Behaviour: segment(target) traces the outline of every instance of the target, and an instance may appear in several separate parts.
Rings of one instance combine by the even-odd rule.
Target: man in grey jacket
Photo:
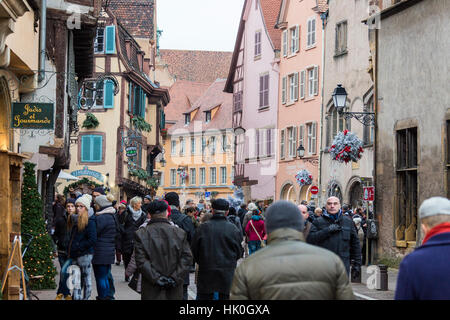
[[[230,299],[241,300],[286,300],[290,299],[299,300],[336,300],[354,299],[353,292],[343,263],[339,257],[331,251],[305,243],[303,234],[304,222],[300,211],[295,204],[287,201],[277,201],[269,207],[266,213],[266,228],[268,235],[268,245],[247,258],[237,267],[234,276],[230,295]]]

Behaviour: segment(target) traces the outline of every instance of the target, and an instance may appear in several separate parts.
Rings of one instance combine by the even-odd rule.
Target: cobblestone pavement
[[[398,270],[393,269],[389,269],[388,276],[388,291],[382,291],[367,288],[366,283],[369,276],[367,273],[367,267],[363,266],[362,269],[362,283],[352,283],[353,290],[357,300],[393,300]],[[140,295],[128,287],[128,283],[124,279],[124,268],[123,263],[120,265],[112,265],[112,273],[116,290],[115,297],[116,300],[140,300]],[[32,291],[38,296],[40,300],[53,300],[56,296],[56,290],[42,290],[40,291]],[[195,300],[196,294],[195,273],[190,273],[190,284],[188,288],[188,296],[189,300]],[[90,300],[95,300],[97,293],[94,276],[92,273],[92,282],[93,286]],[[58,284],[59,278],[59,264],[56,259],[54,262],[58,270],[58,275],[56,279]]]

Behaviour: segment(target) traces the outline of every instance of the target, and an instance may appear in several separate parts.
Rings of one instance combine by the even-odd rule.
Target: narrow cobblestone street
[[[388,284],[388,291],[381,291],[367,288],[366,283],[369,276],[367,273],[367,267],[362,266],[362,284],[352,283],[355,298],[359,300],[393,300],[398,270],[394,269],[389,269]],[[116,291],[115,296],[115,300],[140,300],[140,295],[127,286],[129,285],[124,280],[124,267],[122,262],[120,266],[112,265],[112,274],[114,279],[114,283]],[[41,291],[32,291],[37,295],[40,300],[54,300],[56,296],[56,290],[43,290]],[[189,300],[195,300],[197,292],[195,281],[195,273],[190,273],[190,284],[188,288],[188,296]],[[92,284],[93,282],[92,294],[90,300],[95,300],[97,293],[94,276],[92,274]],[[58,284],[59,278],[59,265],[56,259],[54,262],[56,267],[57,265],[58,275],[55,280]]]

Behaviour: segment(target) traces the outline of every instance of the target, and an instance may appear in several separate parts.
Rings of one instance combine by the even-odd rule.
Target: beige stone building
[[[70,171],[73,175],[81,177],[86,176],[110,190],[118,200],[127,200],[136,195],[142,196],[153,193],[157,183],[153,176],[155,159],[162,150],[160,131],[164,126],[164,107],[169,101],[169,90],[161,88],[151,80],[151,70],[154,66],[154,34],[148,31],[144,22],[126,19],[133,15],[134,10],[139,10],[140,6],[131,4],[124,9],[123,3],[113,1],[102,13],[96,33],[94,56],[95,73],[93,78],[86,82],[80,93],[80,104],[85,110],[79,120],[80,131],[77,144],[71,146],[71,157]],[[98,126],[87,126],[86,120],[88,116],[98,119]],[[152,5],[152,0],[146,4]],[[129,21],[133,23],[126,27]]]

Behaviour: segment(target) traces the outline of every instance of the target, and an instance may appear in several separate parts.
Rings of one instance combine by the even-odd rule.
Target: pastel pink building
[[[233,126],[236,136],[235,147],[235,185],[242,186],[246,200],[275,200],[276,150],[275,145],[277,122],[279,74],[278,69],[279,55],[281,44],[281,30],[274,29],[281,4],[281,0],[245,0],[229,74],[224,91],[232,93],[234,98],[233,109]]]
[[[283,199],[298,203],[302,200],[311,200],[310,188],[314,185],[318,186],[319,168],[319,160],[321,104],[321,93],[322,87],[321,83],[323,47],[322,43],[322,22],[320,14],[326,11],[326,1],[316,0],[290,1],[283,0],[276,25],[282,32],[281,51],[279,67],[279,102],[277,128],[278,126],[278,168],[276,176],[276,200]],[[312,175],[312,183],[301,186],[297,183],[296,176],[297,172],[304,169]],[[304,155],[299,155],[299,148],[304,150]]]

